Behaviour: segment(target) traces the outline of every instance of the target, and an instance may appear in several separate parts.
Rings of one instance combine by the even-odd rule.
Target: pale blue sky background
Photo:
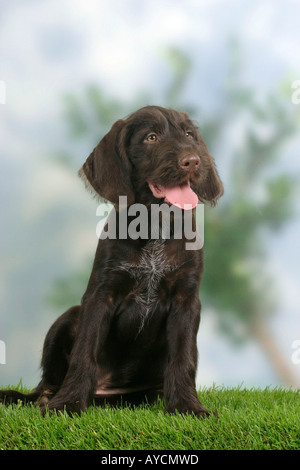
[[[96,82],[111,98],[128,103],[128,113],[135,110],[129,108],[137,94],[149,89],[156,104],[161,104],[170,78],[163,51],[165,47],[176,46],[192,57],[194,66],[185,91],[185,100],[201,110],[202,116],[212,116],[222,104],[222,90],[229,78],[229,43],[232,38],[237,38],[242,51],[243,70],[241,80],[254,89],[258,100],[263,100],[266,93],[277,90],[279,82],[300,79],[299,54],[300,35],[299,28],[300,6],[298,1],[171,0],[98,0],[26,0],[10,2],[2,0],[0,4],[0,77],[6,84],[6,104],[0,106],[0,155],[1,161],[0,184],[1,211],[0,338],[6,345],[6,365],[0,365],[0,384],[16,384],[21,377],[25,385],[33,386],[38,379],[40,354],[45,333],[59,313],[45,304],[45,297],[56,279],[80,268],[94,251],[96,243],[95,230],[96,224],[95,205],[76,175],[53,160],[53,154],[62,149],[73,149],[74,161],[82,163],[96,143],[85,139],[72,147],[63,116],[62,96],[66,91],[81,96],[85,85]],[[204,307],[199,337],[199,384],[263,386],[279,384],[278,378],[259,348],[253,342],[238,350],[217,332],[215,316]],[[269,241],[269,265],[278,283],[280,301],[277,312],[269,326],[293,372],[300,379],[300,366],[291,364],[292,342],[300,337],[299,286],[300,282],[299,265],[299,217]],[[296,174],[299,169],[299,134],[289,142],[278,164]],[[228,127],[224,142],[238,134],[242,138],[244,122],[231,122]],[[228,170],[226,156],[219,147],[216,159],[225,184]],[[287,106],[294,106],[287,97]]]

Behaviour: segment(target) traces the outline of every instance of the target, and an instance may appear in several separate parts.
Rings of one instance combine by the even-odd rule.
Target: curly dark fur
[[[34,392],[28,395],[12,391],[0,391],[0,401],[7,403],[22,401],[35,401],[44,413],[46,408],[71,413],[83,411],[91,404],[116,403],[121,400],[136,404],[146,397],[150,402],[159,396],[163,397],[167,412],[192,413],[200,417],[210,413],[200,404],[195,387],[197,356],[196,339],[200,317],[199,287],[203,271],[203,250],[185,250],[185,238],[175,239],[171,228],[171,239],[151,238],[124,239],[119,236],[119,227],[117,218],[116,239],[106,238],[99,241],[92,271],[81,305],[72,307],[59,317],[51,327],[45,339],[42,360],[42,379]],[[135,201],[150,208],[151,204],[161,204],[165,201],[154,196],[147,183],[169,187],[184,184],[189,179],[191,187],[201,201],[214,205],[224,191],[213,160],[197,129],[186,113],[149,105],[139,110],[124,120],[117,121],[87,159],[80,172],[88,187],[100,197],[113,203],[118,211],[119,195],[126,196],[128,205],[126,212]],[[155,138],[146,138],[154,132]],[[129,215],[128,223],[133,219]]]

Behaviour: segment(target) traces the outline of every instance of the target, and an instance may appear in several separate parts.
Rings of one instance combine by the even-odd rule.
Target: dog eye
[[[190,139],[194,138],[193,137],[193,135],[192,131],[188,131],[190,130],[186,131],[186,137]]]
[[[146,138],[145,141],[148,142],[152,143],[157,141],[158,139],[157,135],[154,133],[149,134]]]

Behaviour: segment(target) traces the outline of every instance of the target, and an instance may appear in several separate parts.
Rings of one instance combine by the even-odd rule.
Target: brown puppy
[[[211,156],[204,142],[187,114],[150,105],[134,113],[126,119],[117,121],[88,158],[80,172],[86,183],[95,193],[115,205],[113,230],[99,240],[91,276],[81,304],[71,308],[57,319],[50,329],[45,340],[42,361],[42,379],[33,394],[25,395],[12,391],[0,391],[0,400],[7,403],[15,402],[19,399],[37,401],[44,413],[46,405],[51,410],[64,410],[70,413],[83,411],[93,402],[101,404],[105,401],[116,403],[121,397],[130,403],[139,403],[146,396],[149,401],[163,395],[167,412],[191,413],[202,417],[210,413],[200,404],[195,387],[195,378],[197,363],[197,350],[196,339],[200,317],[199,287],[203,269],[203,249],[186,249],[186,240],[181,215],[188,213],[193,217],[198,201],[214,205],[224,190]],[[154,234],[151,208],[155,206],[159,209],[164,205],[173,209],[168,221],[168,237],[164,236],[163,226],[167,218],[160,219]],[[136,214],[132,209],[136,203],[145,208],[144,219],[139,220],[140,231],[125,230],[134,222]],[[179,229],[176,233],[175,222],[179,220]],[[137,222],[130,227],[138,228]]]

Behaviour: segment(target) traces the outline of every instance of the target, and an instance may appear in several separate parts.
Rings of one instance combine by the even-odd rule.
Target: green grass
[[[38,409],[32,405],[21,406],[21,405],[0,406],[0,450],[20,449],[33,450],[78,450],[82,449],[113,450],[153,450],[250,449],[272,449],[300,450],[300,392],[281,389],[249,390],[240,388],[236,389],[226,389],[217,387],[201,391],[199,395],[205,407],[218,411],[219,420],[212,416],[208,419],[197,419],[191,416],[167,415],[161,402],[154,405],[139,406],[134,409],[126,407],[114,409],[109,407],[103,408],[90,407],[85,414],[71,418],[62,414],[42,417]]]

